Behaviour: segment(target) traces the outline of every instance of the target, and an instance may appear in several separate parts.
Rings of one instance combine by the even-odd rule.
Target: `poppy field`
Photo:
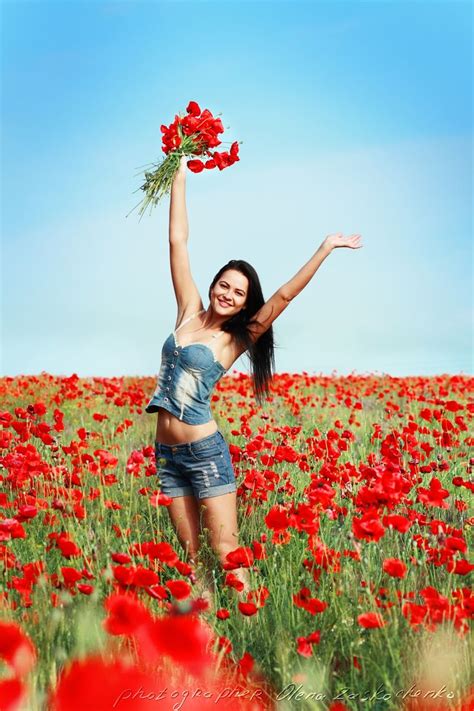
[[[474,705],[474,687],[470,686],[474,601],[471,562],[472,527],[474,379],[465,375],[415,376],[276,374],[264,408],[256,408],[249,375],[231,372],[217,384],[212,401],[213,414],[229,446],[237,478],[240,540],[223,571],[203,536],[204,557],[217,585],[213,605],[201,595],[195,571],[180,546],[168,519],[169,499],[160,492],[154,449],[156,418],[143,412],[156,379],[58,377],[43,372],[38,376],[2,377],[0,386],[0,710],[62,711],[120,709],[329,710],[469,711]],[[248,569],[251,590],[243,596],[236,569]]]

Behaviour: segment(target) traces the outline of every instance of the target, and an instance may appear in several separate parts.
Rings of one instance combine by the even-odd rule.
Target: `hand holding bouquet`
[[[187,170],[187,165],[188,161],[184,155],[180,157],[180,161],[178,170],[175,175],[177,177],[181,176],[185,177]]]
[[[229,152],[219,152],[210,150],[222,144],[217,135],[225,132],[220,118],[215,118],[208,109],[201,110],[196,102],[190,101],[186,109],[187,115],[176,115],[174,121],[169,126],[161,125],[162,139],[162,149],[167,157],[159,164],[152,164],[154,170],[145,172],[145,181],[141,188],[145,193],[145,197],[141,202],[139,213],[141,217],[150,203],[152,208],[158,203],[162,196],[169,193],[175,176],[179,171],[182,156],[189,156],[193,158],[187,162],[187,167],[193,172],[198,173],[206,169],[212,169],[216,167],[221,171],[239,160],[238,152],[240,144],[236,141],[231,144]]]

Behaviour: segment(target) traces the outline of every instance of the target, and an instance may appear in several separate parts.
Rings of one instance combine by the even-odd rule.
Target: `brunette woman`
[[[231,260],[217,271],[208,290],[209,305],[205,307],[191,273],[188,251],[188,225],[185,199],[186,159],[184,155],[171,189],[169,232],[171,276],[177,303],[177,315],[175,329],[164,342],[156,390],[146,408],[147,413],[157,413],[155,445],[157,472],[163,493],[172,498],[168,511],[176,534],[191,563],[198,564],[200,523],[209,530],[210,544],[222,564],[226,562],[227,554],[239,546],[237,516],[236,481],[228,445],[211,412],[210,401],[215,385],[244,352],[249,356],[255,395],[258,406],[264,402],[275,367],[272,323],[310,281],[321,264],[335,248],[345,247],[355,249],[362,247],[360,235],[345,237],[340,233],[327,236],[309,261],[265,302],[258,276],[254,268],[245,260]],[[244,593],[248,587],[247,570],[239,569],[234,572],[244,584]]]

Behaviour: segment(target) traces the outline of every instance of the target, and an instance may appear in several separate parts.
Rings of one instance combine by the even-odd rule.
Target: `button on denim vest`
[[[227,371],[224,367],[215,357],[210,345],[202,343],[194,343],[184,346],[180,346],[176,338],[176,332],[186,323],[193,319],[198,314],[193,314],[168,336],[162,347],[162,359],[157,381],[157,386],[153,395],[145,409],[147,413],[157,412],[160,406],[165,409],[187,424],[203,424],[209,422],[212,418],[210,403],[210,396],[215,385],[218,381]],[[213,335],[213,339],[220,336],[223,332]],[[203,313],[204,309],[197,313]]]

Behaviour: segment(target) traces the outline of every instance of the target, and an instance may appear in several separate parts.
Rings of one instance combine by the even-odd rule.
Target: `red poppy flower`
[[[198,159],[194,159],[187,162],[187,167],[194,173],[199,173],[203,171],[205,166],[204,167],[204,163],[200,160]]]
[[[30,638],[26,635],[18,624],[14,622],[6,622],[0,621],[0,659],[3,659],[14,671],[16,675],[21,676],[26,675],[36,663],[36,649]]]
[[[132,692],[141,688],[147,690],[147,694],[135,694],[133,701],[133,711],[149,711],[151,698],[158,700],[168,681],[158,673],[148,674],[133,665],[128,665],[118,659],[111,661],[104,661],[100,656],[92,656],[88,658],[73,660],[61,672],[55,689],[50,691],[48,707],[51,711],[77,711],[77,709],[111,709],[120,705],[121,700],[126,707],[128,702],[132,697]]]
[[[282,531],[287,529],[289,525],[289,517],[288,510],[284,506],[280,505],[274,505],[269,511],[265,517],[265,523],[267,527],[275,531]]]
[[[128,554],[124,553],[112,553],[111,556],[113,561],[121,564],[130,563],[132,559],[131,558]]]
[[[393,577],[402,578],[406,576],[407,570],[407,565],[398,559],[394,558],[388,558],[383,561],[383,570],[388,574]]]
[[[23,702],[27,694],[27,687],[17,678],[12,678],[8,679],[0,680],[0,708],[4,711],[18,711],[19,709],[24,707]]]
[[[76,587],[82,594],[89,595],[95,590],[94,586],[87,584],[83,584],[79,583]]]
[[[364,539],[368,541],[378,541],[385,533],[385,529],[377,515],[377,514],[370,512],[364,514],[361,518],[354,517],[352,524],[352,530],[355,537],[359,539]]]
[[[254,603],[248,602],[239,602],[238,604],[238,608],[241,613],[247,616],[251,616],[257,613],[258,609],[256,605]]]
[[[379,613],[364,613],[359,615],[357,619],[360,626],[367,628],[371,628],[382,627],[387,624]]]
[[[171,580],[166,582],[166,586],[174,597],[179,600],[185,599],[189,596],[191,592],[191,588],[188,583],[182,580]]]
[[[227,573],[226,575],[224,584],[233,588],[240,592],[245,588],[244,583],[238,579],[236,575],[232,573]]]
[[[79,547],[71,540],[65,536],[57,538],[57,546],[60,550],[63,556],[68,559],[74,557],[81,555],[81,551]]]
[[[404,516],[393,514],[384,516],[382,520],[383,524],[386,528],[392,527],[401,533],[406,533],[412,524],[411,521]]]
[[[201,114],[201,110],[198,104],[194,101],[190,101],[186,109],[186,111],[190,114],[194,116],[198,116]]]
[[[158,574],[154,571],[149,569],[142,566],[137,566],[134,572],[132,580],[132,584],[138,587],[147,587],[159,583],[159,578]]]
[[[429,488],[425,488],[419,487],[418,490],[417,500],[426,506],[444,508],[449,508],[448,503],[444,500],[449,497],[449,491],[443,488],[440,481],[437,477],[433,477],[430,482]]]
[[[308,658],[312,656],[312,647],[305,637],[297,637],[297,652],[301,655]]]
[[[245,652],[242,657],[237,663],[237,667],[240,673],[246,678],[254,668],[255,665],[253,656],[249,652]]]
[[[166,615],[155,619],[152,624],[146,626],[146,635],[140,636],[138,641],[143,658],[153,662],[159,662],[163,654],[167,656],[192,674],[201,674],[208,668],[213,667],[215,660],[209,649],[213,634],[211,628],[194,615]]]
[[[164,586],[160,585],[153,585],[145,588],[146,592],[154,599],[163,600],[168,600],[169,595],[167,590]]]
[[[64,581],[69,585],[73,585],[79,580],[83,577],[81,572],[71,567],[61,567],[61,571],[63,576]]]
[[[469,563],[466,559],[459,559],[455,561],[452,560],[447,563],[446,567],[449,573],[453,573],[459,575],[467,575],[474,569],[474,565]]]
[[[237,568],[241,566],[245,567],[249,567],[253,564],[254,560],[254,556],[252,550],[247,547],[239,547],[234,550],[230,552],[226,555],[226,562],[223,566],[225,570],[229,570]]]
[[[109,596],[104,602],[104,608],[108,612],[108,616],[103,623],[104,628],[109,634],[116,635],[133,635],[139,626],[152,623],[152,617],[147,607],[137,599],[134,595],[117,593]]]

